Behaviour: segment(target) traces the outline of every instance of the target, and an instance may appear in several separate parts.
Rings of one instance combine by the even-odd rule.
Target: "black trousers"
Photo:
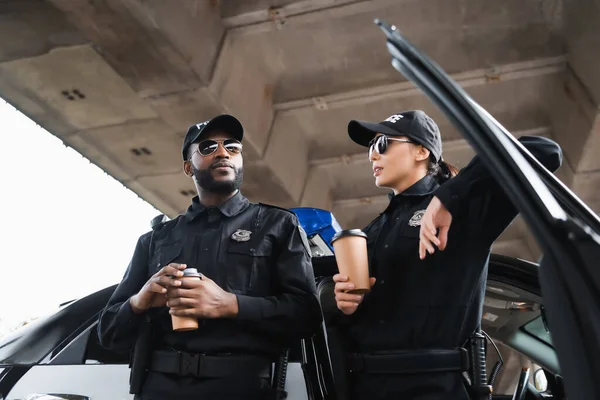
[[[149,372],[144,384],[141,395],[136,396],[136,400],[212,400],[228,399],[251,400],[275,400],[275,392],[271,387],[269,380],[248,376],[235,376],[223,378],[204,378],[184,377],[156,372]]]
[[[450,373],[405,374],[399,375],[353,373],[349,375],[349,381],[350,399],[355,400],[470,400],[460,372]]]

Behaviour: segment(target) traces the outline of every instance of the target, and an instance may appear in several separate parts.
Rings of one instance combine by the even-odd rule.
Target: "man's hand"
[[[203,275],[200,280],[187,280],[178,288],[173,288],[168,291],[167,298],[168,296],[167,306],[171,308],[170,313],[173,315],[185,317],[190,316],[198,318],[226,318],[235,317],[239,312],[237,298],[234,294],[227,292],[220,287],[212,280]]]
[[[437,197],[433,197],[421,220],[419,251],[420,259],[424,259],[428,253],[433,254],[435,250],[433,244],[443,251],[446,247],[448,238],[448,234],[452,221],[452,215]]]
[[[154,307],[161,307],[166,305],[166,298],[167,288],[180,286],[181,282],[171,277],[179,277],[183,275],[182,271],[186,268],[186,264],[179,264],[171,263],[160,270],[150,278],[138,293],[130,298],[130,305],[135,314],[140,314]]]
[[[354,289],[354,284],[349,282],[349,277],[338,274],[333,275],[334,282],[336,282],[334,291],[337,306],[344,314],[349,315],[353,314],[364,299],[364,294],[352,294],[346,292]],[[376,278],[372,277],[370,280],[370,284],[371,288],[375,284]]]

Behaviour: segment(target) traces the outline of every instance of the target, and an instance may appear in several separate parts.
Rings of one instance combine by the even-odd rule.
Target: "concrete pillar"
[[[218,99],[226,111],[236,116],[244,124],[246,146],[251,146],[256,154],[263,156],[268,140],[274,114],[272,106],[272,100],[273,84],[264,68],[263,61],[254,59],[250,54],[240,53],[240,48],[235,46],[235,39],[228,35],[225,40],[209,89]]]
[[[264,157],[265,163],[270,167],[273,174],[277,176],[295,202],[300,203],[302,194],[304,190],[308,173],[308,140],[304,135],[298,134],[291,130],[285,129],[285,119],[277,118],[274,123],[271,136]]]
[[[567,43],[568,57],[568,62],[570,66],[586,88],[595,104],[600,104],[600,75],[598,72],[598,66],[600,62],[600,5],[597,0],[573,0],[575,1],[564,1],[564,8],[565,30]]]
[[[572,70],[568,70],[565,75],[563,86],[554,99],[553,104],[549,112],[554,136],[562,146],[565,157],[575,172],[579,172],[600,169],[600,157],[597,158],[599,141],[598,107],[590,97],[589,92]]]
[[[567,60],[569,65],[564,87],[564,95],[557,99],[557,103],[552,112],[552,117],[557,138],[564,146],[565,153],[571,165],[576,173],[596,171],[600,170],[600,115],[600,74],[597,67],[600,60],[600,5],[594,0],[565,1],[564,6],[565,31],[568,55]]]

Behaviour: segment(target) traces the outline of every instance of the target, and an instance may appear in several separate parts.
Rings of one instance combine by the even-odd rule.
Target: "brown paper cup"
[[[356,288],[348,293],[363,294],[370,291],[367,249],[367,235],[359,229],[351,229],[337,232],[332,239],[332,243],[338,268],[340,274],[348,276],[350,281]]]
[[[176,316],[172,315],[172,326],[174,331],[189,331],[198,329],[198,321],[196,317],[184,317]],[[178,279],[182,281],[191,280],[200,280],[200,275],[195,269],[189,268],[184,270],[184,276]]]

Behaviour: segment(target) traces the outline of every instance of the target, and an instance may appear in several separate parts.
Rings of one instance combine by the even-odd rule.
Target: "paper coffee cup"
[[[172,325],[174,331],[189,331],[194,330],[198,328],[198,321],[196,317],[186,317],[176,316],[172,315]],[[183,282],[187,280],[200,280],[201,276],[195,268],[186,268],[183,272],[184,276],[177,278]]]
[[[332,243],[338,268],[340,274],[348,276],[350,282],[354,284],[355,289],[348,292],[355,294],[363,294],[370,291],[369,273],[367,249],[367,236],[361,229],[351,229],[337,232],[332,239]]]

